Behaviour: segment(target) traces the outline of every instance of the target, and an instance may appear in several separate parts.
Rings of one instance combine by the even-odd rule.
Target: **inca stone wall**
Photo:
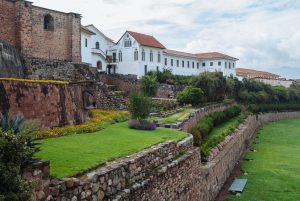
[[[36,57],[38,58],[62,60],[66,61],[81,62],[80,34],[81,18],[80,14],[70,13],[65,13],[44,8],[33,6],[32,2],[20,0],[0,0],[0,39],[4,40],[17,47],[26,58]],[[53,30],[48,30],[44,29],[44,17],[47,15],[51,15],[54,23]]]
[[[22,115],[27,120],[37,119],[41,124],[42,128],[49,128],[71,124],[78,124],[83,122],[86,120],[88,113],[84,108],[83,104],[82,95],[83,87],[79,85],[61,85],[46,83],[31,83],[11,81],[0,81],[0,112],[7,113],[11,116],[15,116],[18,114]]]
[[[233,136],[230,140],[212,160],[205,165],[202,165],[199,148],[192,147],[193,141],[191,136],[178,143],[170,142],[160,144],[131,156],[116,160],[105,165],[78,178],[66,178],[60,181],[48,178],[48,172],[47,163],[43,162],[35,168],[30,168],[23,173],[23,177],[39,183],[34,192],[34,200],[96,200],[140,201],[144,200],[151,201],[165,200],[176,201],[212,201],[217,195],[219,191],[229,176],[237,161],[244,152],[247,146],[249,146],[258,129],[262,124],[273,121],[290,118],[300,118],[300,112],[286,112],[284,113],[271,113],[258,116],[258,118],[251,116],[231,135]]]

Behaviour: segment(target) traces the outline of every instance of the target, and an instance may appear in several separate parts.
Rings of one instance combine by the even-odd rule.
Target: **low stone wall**
[[[25,58],[25,65],[27,69],[27,77],[31,79],[37,79],[60,80],[73,81],[84,80],[99,80],[99,75],[96,68],[92,68],[82,63],[77,63],[58,60],[35,58]]]
[[[181,85],[173,85],[165,84],[161,84],[158,89],[157,93],[156,98],[176,98],[178,92],[182,91],[183,90],[185,86]]]
[[[180,130],[184,131],[185,132],[191,132],[192,128],[194,128],[197,124],[201,118],[202,118],[206,115],[212,112],[221,111],[222,111],[236,104],[233,100],[232,102],[228,103],[223,103],[212,105],[207,106],[199,109],[194,112],[195,113],[190,114],[190,116],[183,120],[182,124],[180,124]]]
[[[137,76],[133,75],[126,75],[112,74],[114,75],[101,74],[99,78],[101,82],[103,82],[108,85],[113,85],[115,86],[117,91],[124,91],[126,96],[129,96],[131,93],[136,92],[140,90],[140,85],[138,81]]]
[[[24,172],[23,177],[35,181],[34,175],[38,176],[37,180],[40,184],[34,192],[34,200],[105,200],[110,201],[114,200],[123,201],[159,200],[186,201],[211,201],[215,198],[232,171],[236,163],[250,144],[260,126],[267,122],[290,118],[300,118],[300,112],[288,112],[284,113],[271,113],[258,116],[250,116],[232,135],[234,136],[222,149],[218,155],[211,161],[204,165],[201,163],[200,150],[192,146],[193,140],[191,136],[178,143],[170,142],[163,143],[128,157],[123,158],[109,163],[104,166],[97,169],[78,178],[67,178],[61,181],[47,178],[48,170],[45,166],[29,169],[29,173]]]

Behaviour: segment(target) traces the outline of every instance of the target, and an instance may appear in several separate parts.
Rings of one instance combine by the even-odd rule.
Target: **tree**
[[[200,88],[196,88],[191,86],[187,86],[182,92],[178,93],[177,97],[177,101],[182,105],[187,104],[192,104],[193,106],[198,105],[203,101],[203,97],[204,93],[203,92]]]
[[[129,103],[129,111],[131,114],[132,119],[135,119],[140,121],[144,120],[149,116],[151,109],[151,99],[147,97],[140,93],[134,93],[130,96]]]
[[[156,80],[157,79],[156,76],[152,75],[146,75],[142,77],[141,82],[141,91],[147,96],[152,97],[156,96],[156,95],[158,88],[158,84]]]

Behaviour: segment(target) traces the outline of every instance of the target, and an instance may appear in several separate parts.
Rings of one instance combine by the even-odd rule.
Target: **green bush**
[[[7,116],[1,118],[1,126],[4,126],[5,131],[0,128],[0,200],[7,201],[19,201],[30,200],[32,187],[30,183],[22,180],[20,175],[22,171],[28,164],[32,162],[32,158],[34,154],[37,150],[34,143],[32,138],[33,134],[37,131],[37,126],[33,123],[27,124],[23,123],[23,119],[19,117],[15,119],[11,119]]]
[[[203,92],[200,88],[193,87],[191,86],[187,86],[182,92],[178,93],[177,97],[177,101],[178,101],[180,105],[190,104],[194,105],[192,106],[198,105],[202,102],[204,93]]]
[[[253,104],[248,107],[248,110],[254,113],[258,113],[275,112],[294,111],[300,111],[300,104]]]
[[[141,121],[146,119],[149,115],[151,111],[151,99],[147,97],[140,93],[134,93],[130,96],[129,103],[129,111],[131,115],[132,119],[140,120]]]
[[[201,136],[201,138],[203,138],[209,135],[209,134],[213,129],[213,128],[218,126],[227,121],[237,116],[241,113],[242,110],[240,105],[235,105],[223,111],[219,112],[213,112],[209,114],[204,116],[198,123],[195,128],[192,129],[192,134],[195,136],[200,134]]]
[[[152,75],[146,75],[142,77],[141,82],[141,89],[142,93],[143,93],[147,96],[152,97],[156,96],[158,88],[158,82],[155,80],[157,79],[156,76]]]

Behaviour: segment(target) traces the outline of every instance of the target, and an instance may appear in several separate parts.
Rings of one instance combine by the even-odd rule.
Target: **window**
[[[187,66],[189,69],[190,65],[190,62],[188,60],[187,62]]]
[[[182,66],[184,69],[185,62],[184,64],[184,59],[182,62]]]
[[[232,63],[233,69],[235,68],[235,63]]]
[[[132,45],[131,39],[130,38],[128,34],[127,34],[126,38],[124,40],[124,47],[131,47]]]
[[[122,62],[122,51],[120,51],[119,54],[119,62]]]
[[[204,63],[203,61],[202,66],[205,67],[206,65],[205,61]]]
[[[159,66],[157,66],[156,69],[157,73],[159,70]]]
[[[97,63],[97,69],[101,71],[102,71],[102,63],[103,62],[99,61]]]
[[[165,66],[167,66],[167,58],[165,58]]]
[[[225,69],[227,69],[227,62],[225,62]]]
[[[95,48],[98,49],[100,49],[100,45],[99,42],[96,42]]]
[[[218,64],[218,66],[221,66],[221,61],[219,61]]]
[[[145,52],[143,48],[142,51],[142,61],[145,61]]]
[[[89,39],[85,38],[85,47],[88,47],[88,40]]]
[[[197,61],[197,69],[199,69],[199,63]]]
[[[44,16],[44,29],[50,31],[54,31],[54,21],[53,17],[49,14],[48,14]]]
[[[145,65],[144,68],[144,74],[146,75],[148,72],[147,65]]]
[[[177,60],[177,67],[179,67],[179,60]]]
[[[229,69],[231,69],[231,63],[229,61]]]
[[[213,66],[213,62],[210,62],[210,66]]]
[[[192,62],[192,67],[194,70],[194,62]]]
[[[139,50],[135,49],[134,54],[134,61],[138,61],[138,51]]]
[[[173,59],[171,59],[171,65],[173,68]]]
[[[113,54],[113,62],[116,62],[116,56],[117,58],[115,51]]]
[[[150,62],[153,62],[153,53],[151,49],[150,54]]]
[[[158,52],[158,58],[157,56],[158,60],[158,63],[161,63],[161,54],[162,53]]]

